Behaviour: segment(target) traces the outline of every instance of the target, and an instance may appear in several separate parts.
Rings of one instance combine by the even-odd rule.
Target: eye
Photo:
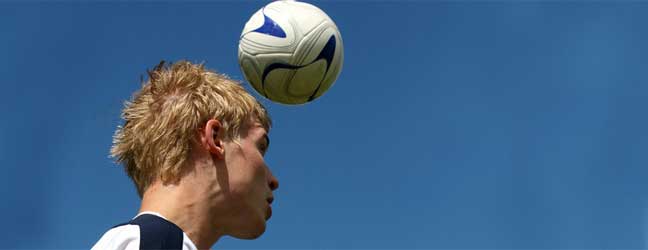
[[[261,142],[258,147],[260,151],[264,156],[267,151],[268,147],[268,146],[265,142]]]
[[[263,138],[259,141],[258,146],[259,149],[263,156],[266,153],[269,147],[270,142],[269,138],[267,134],[264,134]]]

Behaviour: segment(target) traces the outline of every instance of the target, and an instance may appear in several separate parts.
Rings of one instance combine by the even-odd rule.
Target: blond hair
[[[269,131],[271,120],[265,108],[238,83],[221,74],[205,69],[204,65],[182,61],[172,64],[167,64],[163,61],[148,73],[149,79],[143,83],[142,89],[134,95],[132,100],[125,102],[125,107],[122,112],[122,117],[125,121],[124,125],[117,128],[113,140],[111,154],[117,162],[123,164],[125,170],[136,186],[140,198],[148,186],[158,177],[164,182],[178,181],[191,151],[191,146],[198,129],[210,119],[220,120],[224,130],[224,139],[235,141],[239,139],[242,126],[251,119],[258,121]]]

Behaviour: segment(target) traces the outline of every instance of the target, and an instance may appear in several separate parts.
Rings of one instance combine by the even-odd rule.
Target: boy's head
[[[205,69],[203,65],[195,64],[185,61],[172,64],[161,63],[148,73],[149,78],[144,84],[141,90],[134,95],[132,100],[126,103],[122,113],[125,124],[117,129],[114,137],[111,155],[124,165],[125,170],[136,185],[140,198],[151,183],[159,177],[164,183],[179,181],[188,160],[199,129],[204,128],[207,122],[212,119],[220,121],[225,141],[238,141],[244,128],[251,120],[261,125],[268,132],[272,123],[264,107],[238,83],[221,74]]]

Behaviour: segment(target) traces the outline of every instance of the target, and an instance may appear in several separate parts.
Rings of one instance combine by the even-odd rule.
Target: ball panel
[[[325,60],[319,60],[311,64],[296,70],[292,78],[287,86],[286,92],[291,96],[309,99],[308,98],[313,95],[320,83],[324,78],[327,66]]]
[[[269,72],[264,79],[264,89],[266,94],[269,99],[278,101],[284,103],[291,103],[291,96],[286,94],[286,85],[287,79],[292,78],[295,70],[290,69],[278,68],[280,69],[275,69]]]
[[[296,73],[297,69],[293,69],[279,68],[281,69],[276,69],[271,72],[266,79],[265,85],[265,89],[266,97],[273,101],[285,104],[302,104],[308,102],[308,97],[304,96],[298,96],[290,95],[287,91],[286,87],[289,85],[285,83],[291,81],[286,79],[292,79]]]
[[[294,60],[291,62],[295,65],[304,66],[315,61],[320,51],[325,45],[326,41],[322,41],[321,35],[325,31],[326,23],[325,21],[320,24],[318,28],[314,29],[308,34],[300,41],[295,49],[294,54]]]
[[[248,81],[257,92],[263,95],[264,92],[262,86],[262,82],[261,77],[258,72],[260,72],[259,68],[256,64],[254,58],[250,55],[249,55],[244,52],[239,50],[239,63],[240,67],[244,74],[245,79]]]

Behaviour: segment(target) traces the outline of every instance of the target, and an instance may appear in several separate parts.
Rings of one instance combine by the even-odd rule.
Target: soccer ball
[[[328,15],[318,8],[310,4],[296,1],[275,1],[265,6],[256,12],[245,25],[240,37],[238,55],[238,61],[245,78],[259,94],[273,101],[285,104],[303,104],[311,101],[323,95],[333,84],[340,72],[343,62],[343,46],[340,32],[335,24]]]

